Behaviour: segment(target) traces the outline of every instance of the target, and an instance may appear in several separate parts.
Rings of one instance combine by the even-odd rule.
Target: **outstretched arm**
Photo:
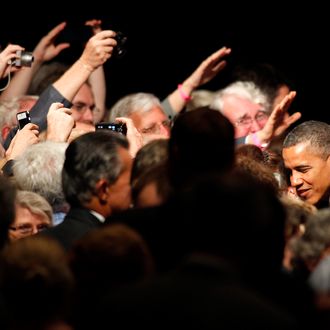
[[[41,39],[33,51],[34,61],[31,68],[22,67],[14,76],[10,84],[6,90],[0,95],[0,100],[9,100],[14,97],[18,97],[26,94],[32,79],[34,75],[39,69],[43,62],[48,61],[52,59],[57,56],[60,52],[71,45],[67,43],[62,43],[55,46],[54,41],[59,34],[65,27],[67,23],[63,22],[55,27],[45,36]]]
[[[211,80],[226,66],[226,62],[223,58],[231,53],[231,48],[223,47],[215,52],[203,61],[189,77],[174,91],[167,98],[169,103],[175,114],[181,111],[189,100],[191,93],[196,89],[202,85],[205,84]]]
[[[109,30],[105,30],[98,33],[89,39],[81,56],[53,85],[56,90],[64,97],[68,100],[71,101],[80,88],[87,80],[93,71],[102,65],[111,57],[113,50],[117,43],[114,38],[116,34],[114,31]]]
[[[106,83],[103,65],[100,65],[97,69],[93,71],[88,80],[90,84],[93,93],[94,99],[95,104],[98,111],[93,113],[95,123],[101,122],[104,117],[106,109]],[[102,21],[94,19],[85,22],[85,25],[91,26],[92,30],[94,34],[101,32],[101,27]]]

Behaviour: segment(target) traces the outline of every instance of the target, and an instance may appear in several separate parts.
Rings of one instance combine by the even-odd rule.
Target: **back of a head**
[[[132,183],[139,176],[151,167],[167,161],[168,155],[168,139],[157,139],[149,142],[139,149],[133,162],[131,181]]]
[[[45,198],[53,208],[55,212],[62,207],[65,201],[62,191],[61,180],[61,173],[63,165],[65,149],[66,149],[68,144],[49,141],[45,141],[31,146],[19,157],[16,160],[13,169],[14,177],[19,188],[23,190],[33,191],[39,194]]]
[[[141,236],[136,231],[125,225],[121,224],[111,224],[111,225],[97,229],[89,233],[83,238],[76,242],[71,251],[70,256],[70,265],[77,279],[79,288],[85,290],[92,286],[96,292],[123,285],[142,280],[150,276],[153,271],[153,261],[149,249]]]
[[[0,282],[1,289],[8,309],[8,313],[10,321],[19,326],[18,329],[44,329],[45,324],[54,321],[63,320],[68,310],[70,298],[73,286],[73,277],[66,260],[65,252],[59,244],[49,238],[38,236],[18,240],[5,248],[1,259]]]
[[[176,186],[183,184],[187,181],[192,179],[200,174],[211,172],[222,173],[231,168],[234,160],[234,128],[227,118],[223,116],[220,112],[213,110],[208,107],[203,107],[191,112],[184,113],[178,116],[173,126],[169,143],[169,157],[170,179],[175,187]]]
[[[274,193],[279,193],[279,187],[278,182],[275,177],[271,169],[261,162],[246,156],[242,155],[237,157],[236,158],[235,170],[234,168],[235,173],[244,173],[253,177],[257,181],[264,184],[269,186],[269,188],[274,190]]]
[[[280,271],[282,261],[284,245],[284,228],[285,214],[282,206],[273,190],[269,186],[257,181],[253,177],[238,172],[226,174],[225,176],[211,175],[203,176],[181,195],[180,206],[183,212],[182,219],[184,225],[187,242],[191,242],[192,252],[204,252],[209,253],[227,258],[231,261],[238,262],[243,269],[251,272],[255,271],[259,272],[261,267],[264,271]]]
[[[125,136],[108,130],[97,130],[97,131],[84,134],[73,140],[69,145],[66,151],[62,174],[62,185],[64,194],[67,201],[71,206],[79,207],[90,201],[93,194],[97,181],[101,178],[106,178],[110,184],[115,182],[120,174],[122,169],[122,165],[118,149],[120,147],[128,149],[128,142]]]
[[[323,157],[327,157],[330,153],[330,125],[324,122],[310,120],[312,121],[307,121],[297,126],[288,133],[284,140],[283,144],[283,148],[289,148],[297,145],[301,143],[309,143],[311,150],[317,154]]]
[[[118,117],[129,117],[132,113],[137,112],[147,112],[151,110],[154,106],[161,108],[160,100],[154,95],[149,93],[136,93],[134,94],[130,94],[121,98],[121,99],[116,102],[110,110],[109,121],[113,122]]]

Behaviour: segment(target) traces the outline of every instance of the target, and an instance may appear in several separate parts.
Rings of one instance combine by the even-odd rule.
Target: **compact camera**
[[[18,56],[13,63],[16,67],[24,66],[27,67],[31,67],[32,63],[33,63],[34,57],[32,53],[30,52],[18,50],[16,53],[17,57]]]
[[[16,114],[17,122],[18,120],[18,125],[20,130],[27,124],[31,122],[31,119],[29,111],[22,111],[24,112],[19,112]]]
[[[117,42],[117,46],[114,48],[113,55],[118,58],[119,58],[123,57],[126,53],[127,52],[126,45],[125,45],[127,41],[127,36],[123,33],[121,31],[117,31],[116,33],[116,37],[114,38]]]
[[[127,132],[127,128],[126,124],[122,123],[113,123],[103,122],[95,125],[96,130],[101,129],[105,129],[112,130],[112,131],[120,133],[126,136]]]

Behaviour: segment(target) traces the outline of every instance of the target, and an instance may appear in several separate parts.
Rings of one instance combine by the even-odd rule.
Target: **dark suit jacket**
[[[54,238],[67,250],[71,247],[74,242],[79,239],[91,230],[102,226],[104,224],[98,220],[88,209],[78,208],[72,208],[65,217],[63,222],[60,224],[51,228],[44,230],[40,235],[46,235],[50,236]]]

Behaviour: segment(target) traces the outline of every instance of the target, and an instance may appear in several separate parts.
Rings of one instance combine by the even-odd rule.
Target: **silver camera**
[[[31,67],[32,64],[34,59],[32,52],[30,52],[18,50],[15,54],[19,57],[17,58],[16,58],[13,64],[17,67],[23,66],[27,67]]]

